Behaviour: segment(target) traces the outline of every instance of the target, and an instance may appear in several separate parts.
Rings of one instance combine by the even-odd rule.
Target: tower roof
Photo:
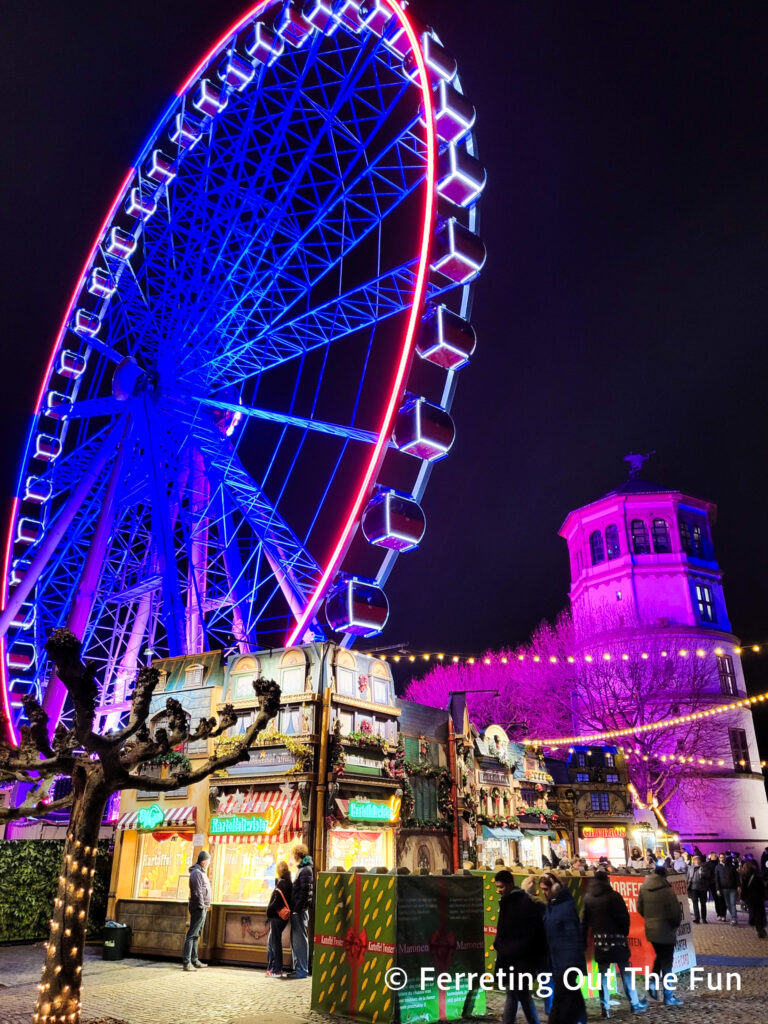
[[[635,475],[629,477],[618,487],[601,496],[603,498],[626,494],[659,493],[676,493],[679,489],[665,487],[644,479],[639,476]]]

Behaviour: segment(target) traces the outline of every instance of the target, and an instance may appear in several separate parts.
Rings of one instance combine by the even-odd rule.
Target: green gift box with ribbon
[[[396,876],[343,873],[321,873],[318,877],[315,913],[314,951],[312,981],[312,1010],[375,1022],[394,1021],[396,993],[387,987],[385,976],[395,963]]]
[[[483,970],[483,907],[481,879],[464,876],[404,876],[331,872],[319,874],[315,910],[312,985],[312,1010],[374,1022],[394,1022],[397,1013],[402,1024],[467,1018],[485,1013],[485,993],[478,987],[468,988],[466,977],[455,984],[439,987],[436,975],[481,974]],[[424,980],[423,969],[432,970],[432,976]]]

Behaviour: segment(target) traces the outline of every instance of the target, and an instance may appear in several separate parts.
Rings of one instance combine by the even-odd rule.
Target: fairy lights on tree
[[[0,811],[0,820],[11,820],[71,807],[71,813],[38,996],[32,1020],[34,1024],[80,1024],[82,964],[100,826],[108,799],[115,792],[127,789],[169,791],[201,781],[218,770],[248,759],[248,749],[279,709],[280,689],[272,680],[256,680],[253,684],[260,713],[238,743],[223,753],[215,753],[196,769],[182,763],[172,765],[165,779],[140,775],[140,766],[162,759],[179,745],[217,737],[236,724],[237,717],[231,705],[225,705],[217,718],[202,718],[194,729],[178,700],[168,698],[163,724],[151,733],[147,721],[152,697],[160,678],[155,668],[144,668],[138,673],[128,725],[118,731],[100,735],[94,731],[97,691],[94,664],[81,661],[81,642],[70,632],[62,628],[53,633],[46,647],[74,708],[74,725],[69,729],[60,723],[50,739],[47,714],[33,698],[27,698],[24,705],[30,725],[22,728],[18,747],[0,739],[0,780],[26,783],[32,787],[23,805]],[[45,803],[44,798],[53,777],[69,774],[73,789],[67,796]],[[5,722],[0,721],[0,738],[6,734]]]

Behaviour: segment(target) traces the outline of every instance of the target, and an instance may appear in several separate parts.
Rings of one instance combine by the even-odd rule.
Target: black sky
[[[478,109],[477,146],[490,176],[480,218],[490,258],[477,287],[473,319],[479,339],[476,357],[462,375],[454,408],[458,439],[450,456],[436,467],[424,502],[429,524],[421,549],[400,559],[387,588],[392,610],[384,640],[410,642],[415,649],[473,651],[524,640],[536,623],[564,607],[568,584],[566,550],[556,531],[570,509],[593,499],[621,482],[625,452],[657,449],[648,477],[712,499],[720,505],[715,541],[734,630],[750,643],[768,639],[765,419],[768,322],[768,208],[766,121],[768,106],[768,7],[765,3],[589,2],[414,0],[411,9],[433,25],[458,61],[465,90]],[[4,99],[1,180],[3,273],[0,297],[2,446],[0,476],[6,505],[13,490],[20,449],[47,353],[86,252],[120,180],[172,92],[217,36],[247,7],[243,0],[67,0],[8,0],[0,6],[0,94]],[[747,668],[753,688],[768,676],[757,659]]]

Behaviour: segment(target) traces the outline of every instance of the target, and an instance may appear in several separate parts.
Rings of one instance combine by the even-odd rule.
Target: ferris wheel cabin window
[[[671,553],[671,548],[670,537],[666,521],[662,518],[654,518],[652,525],[653,548],[656,553]]]
[[[605,542],[607,557],[610,560],[619,557],[620,553],[619,531],[616,524],[609,524],[605,529]]]
[[[594,530],[590,536],[590,544],[591,560],[593,565],[599,564],[605,560],[605,555],[602,534],[600,530]]]
[[[635,555],[650,554],[650,545],[647,526],[643,520],[639,519],[632,520],[630,528],[632,541],[632,549]]]

